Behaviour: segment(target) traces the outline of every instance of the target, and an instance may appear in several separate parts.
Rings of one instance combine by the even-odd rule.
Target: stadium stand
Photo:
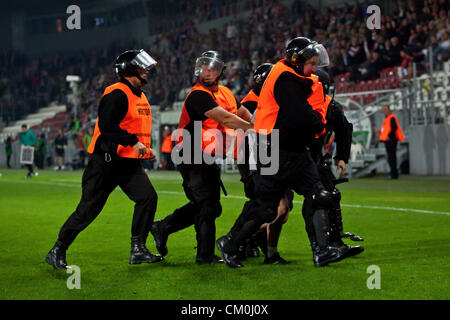
[[[79,90],[81,101],[76,111],[79,116],[80,130],[84,130],[95,121],[98,102],[102,93],[102,89],[114,81],[115,77],[110,58],[129,48],[145,48],[158,60],[157,76],[148,85],[147,90],[150,94],[150,105],[160,105],[160,111],[181,110],[184,99],[192,83],[192,71],[195,58],[202,52],[213,48],[222,53],[228,65],[223,81],[240,99],[250,90],[252,70],[261,63],[275,61],[283,57],[285,41],[290,38],[301,35],[313,38],[325,44],[330,54],[331,62],[329,70],[333,77],[337,94],[355,93],[351,98],[363,105],[369,105],[377,99],[374,90],[391,90],[411,82],[413,72],[412,63],[417,63],[417,74],[421,83],[427,82],[419,76],[425,73],[431,56],[435,69],[439,70],[434,77],[438,82],[448,86],[448,70],[442,70],[450,55],[448,33],[450,29],[450,14],[447,1],[425,0],[421,8],[410,5],[409,1],[393,1],[392,14],[383,16],[381,30],[370,30],[366,28],[362,6],[357,2],[337,7],[327,7],[320,12],[309,4],[299,0],[291,1],[234,0],[223,5],[221,1],[200,0],[196,1],[181,1],[177,7],[156,9],[153,42],[149,44],[133,40],[126,42],[115,41],[105,48],[75,53],[58,53],[32,58],[12,49],[0,54],[0,74],[14,75],[8,78],[2,77],[0,81],[0,102],[3,121],[5,125],[0,140],[17,133],[21,123],[26,122],[38,133],[45,132],[49,140],[54,137],[58,128],[63,126],[67,135],[72,131],[74,120],[69,118],[74,112],[73,103],[67,99],[70,89],[64,77],[68,74],[78,74],[82,79]],[[434,91],[435,95],[446,98],[450,95],[445,88]],[[199,25],[207,21],[214,26],[200,33]],[[223,24],[213,24],[224,17],[234,17]],[[166,19],[176,15],[178,19]]]

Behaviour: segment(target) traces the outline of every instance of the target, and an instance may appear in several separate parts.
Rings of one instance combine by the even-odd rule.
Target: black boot
[[[145,243],[146,239],[136,236],[131,238],[131,248],[130,255],[129,264],[140,264],[144,262],[147,263],[152,263],[159,262],[163,260],[163,256],[153,254],[146,248]]]
[[[247,243],[241,245],[239,245],[238,249],[237,256],[240,261],[245,261],[247,257]]]
[[[59,241],[57,241],[53,247],[49,252],[46,257],[45,261],[56,269],[67,269],[66,255],[66,251],[67,249],[63,243]]]
[[[161,220],[157,221],[155,221],[152,226],[150,231],[154,238],[155,244],[156,247],[159,253],[163,256],[167,255],[168,251],[167,246],[168,235],[169,235],[165,230],[165,229]]]
[[[338,233],[341,238],[350,238],[350,240],[355,241],[363,241],[365,240],[361,237],[352,233],[343,231],[343,225],[342,214],[341,209],[339,204],[338,203],[337,207],[332,210],[332,216],[333,216],[335,220],[335,224],[334,228],[336,229]]]
[[[359,254],[363,252],[364,251],[364,247],[360,246],[352,246],[344,244],[340,246],[337,248],[341,251],[341,255],[345,258],[351,257]]]
[[[332,247],[328,247],[324,248],[320,248],[318,252],[314,254],[313,260],[316,267],[320,267],[328,265],[330,263],[339,261],[343,259],[345,257],[343,257],[341,252],[338,248]]]
[[[245,252],[247,258],[248,257],[250,258],[255,257],[259,257],[260,255],[259,249],[258,248],[258,244],[257,235],[255,235],[248,241]]]
[[[341,232],[340,234],[341,238],[350,238],[350,240],[355,241],[363,241],[365,240],[361,237],[352,233],[348,232]]]
[[[325,266],[333,262],[337,262],[345,258],[344,252],[335,247],[330,246],[330,229],[329,225],[328,212],[323,209],[319,209],[314,212],[313,219],[314,231],[317,242],[318,250],[314,253],[313,254],[313,259],[315,267],[320,267]]]
[[[214,255],[210,256],[212,257],[207,258],[203,258],[197,257],[196,259],[196,263],[199,264],[203,264],[220,263],[224,263],[223,259],[214,254]]]

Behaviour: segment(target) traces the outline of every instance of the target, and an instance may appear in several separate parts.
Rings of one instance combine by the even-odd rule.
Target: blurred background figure
[[[38,169],[44,169],[44,159],[45,161],[47,142],[46,144],[45,134],[41,134],[37,143],[37,145],[35,151],[35,163]]]
[[[10,168],[11,168],[10,161],[13,150],[12,149],[12,141],[11,136],[8,136],[5,143],[5,151],[7,159],[7,167]]]
[[[65,170],[65,147],[67,144],[67,140],[65,137],[62,129],[58,129],[58,134],[54,140],[55,150],[55,165],[54,170]]]
[[[163,167],[167,170],[174,170],[175,168],[171,158],[171,154],[173,146],[172,137],[171,131],[169,126],[165,126],[164,129],[163,136],[164,134],[163,140],[161,146],[161,150],[164,161]]]
[[[29,129],[28,128],[26,124],[23,124],[21,127],[22,131],[19,139],[20,145],[22,145],[26,147],[34,147],[36,143],[36,137],[34,133]],[[35,173],[33,169],[33,164],[25,164],[28,169],[27,178],[31,178]]]

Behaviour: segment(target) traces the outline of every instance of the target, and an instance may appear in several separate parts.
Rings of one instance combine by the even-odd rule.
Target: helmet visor
[[[157,63],[145,50],[141,49],[139,53],[136,56],[131,62],[131,64],[135,65],[143,69],[148,71],[154,67]]]
[[[224,65],[223,61],[220,60],[215,58],[209,57],[199,57],[196,61],[195,69],[194,71],[194,75],[198,77],[202,72],[204,70],[214,71],[215,69],[219,75],[223,72]]]
[[[329,65],[329,57],[326,49],[322,44],[318,44],[314,46],[314,48],[318,53],[318,58],[319,56],[318,62],[316,66],[319,67],[325,67]]]
[[[315,42],[302,49],[298,54],[298,55],[303,56],[305,62],[306,61],[314,57],[314,56],[318,56],[318,62],[316,66],[319,67],[325,67],[329,65],[329,57],[327,51],[323,45],[316,42]]]

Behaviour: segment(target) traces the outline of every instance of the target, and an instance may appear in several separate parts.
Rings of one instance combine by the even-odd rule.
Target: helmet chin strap
[[[146,84],[149,82],[147,80],[143,78],[138,75],[137,77],[141,82],[141,83],[145,85]]]

